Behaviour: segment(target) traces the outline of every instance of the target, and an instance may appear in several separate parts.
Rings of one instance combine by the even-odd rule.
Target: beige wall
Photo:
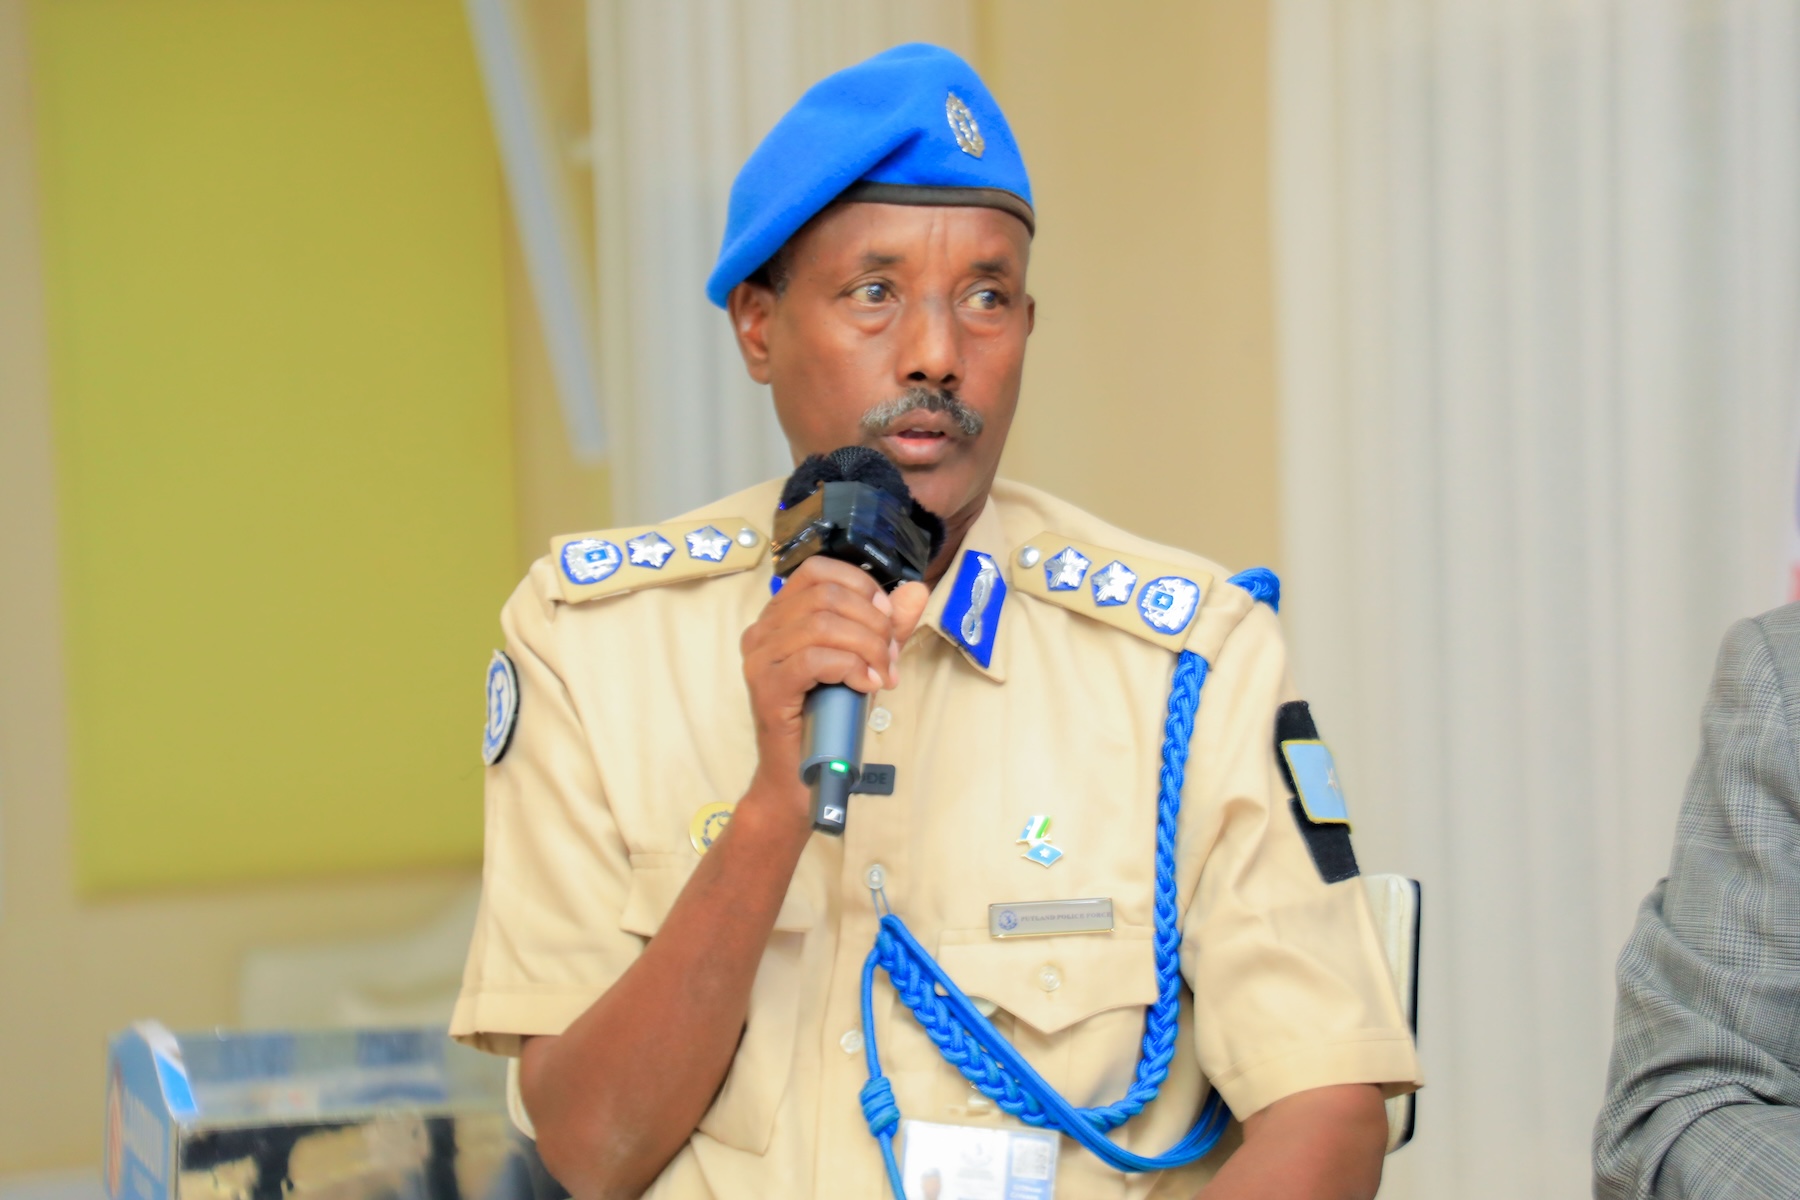
[[[1030,275],[1039,310],[1019,419],[1003,470],[1082,504],[1135,532],[1204,553],[1235,569],[1258,564],[1280,568],[1268,183],[1267,12],[1264,0],[1191,0],[1106,4],[1077,0],[979,0],[979,65],[1009,117],[1031,170],[1040,223]]]

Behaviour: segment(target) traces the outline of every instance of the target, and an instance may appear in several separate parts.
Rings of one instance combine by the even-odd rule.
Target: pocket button
[[[1053,992],[1061,986],[1062,976],[1058,967],[1053,964],[1045,964],[1040,969],[1037,976],[1038,986],[1046,993]]]

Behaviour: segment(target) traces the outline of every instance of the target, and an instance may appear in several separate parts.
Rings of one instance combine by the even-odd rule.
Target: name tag
[[[944,1125],[908,1119],[902,1123],[904,1150],[901,1174],[906,1200],[1053,1200],[1055,1175],[1059,1145],[1057,1135],[1036,1131]]]
[[[990,936],[1000,938],[1077,933],[1110,932],[1114,929],[1113,906],[1110,898],[1087,898],[1083,899],[993,904],[989,906]]]

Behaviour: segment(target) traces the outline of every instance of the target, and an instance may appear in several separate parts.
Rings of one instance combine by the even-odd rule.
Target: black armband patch
[[[1292,794],[1289,807],[1323,881],[1331,884],[1356,877],[1360,872],[1351,843],[1349,822],[1333,759],[1320,738],[1306,701],[1292,701],[1279,707],[1275,725],[1276,758],[1284,780]]]

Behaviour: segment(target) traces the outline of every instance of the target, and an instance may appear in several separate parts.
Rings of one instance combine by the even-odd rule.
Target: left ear
[[[769,355],[767,334],[776,298],[771,288],[744,281],[733,288],[727,299],[727,309],[735,339],[749,375],[758,384],[769,384]]]

